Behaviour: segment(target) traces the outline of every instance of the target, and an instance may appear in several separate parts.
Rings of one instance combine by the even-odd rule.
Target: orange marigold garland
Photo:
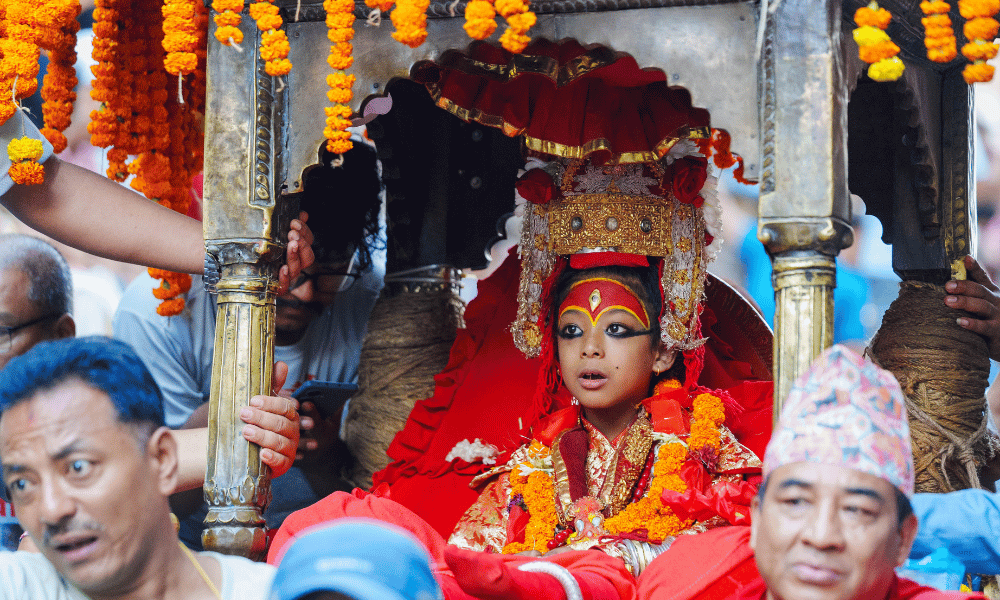
[[[872,80],[883,82],[897,80],[902,74],[905,68],[901,60],[896,56],[900,50],[898,46],[894,44],[884,30],[891,20],[891,15],[885,8],[880,8],[876,2],[871,2],[868,6],[859,8],[855,13],[854,20],[859,27],[852,31],[854,39],[858,45],[860,59],[870,64],[867,73]]]
[[[950,5],[944,0],[921,1],[920,8],[926,16],[921,20],[925,30],[925,45],[927,49],[927,55],[929,60],[942,63],[948,62],[957,56],[957,44],[949,15]]]
[[[35,20],[34,16],[35,2],[31,0],[6,0],[5,6],[6,10],[4,21],[5,27],[5,37],[0,38],[0,102],[0,123],[6,122],[18,109],[16,102],[32,95],[37,89],[38,64],[40,55],[35,29]]]
[[[243,0],[213,0],[212,7],[216,13],[214,20],[216,27],[215,36],[218,41],[224,45],[239,44],[243,41],[243,34],[239,27],[241,20],[241,15],[244,5]]]
[[[490,36],[497,29],[496,16],[496,11],[492,2],[488,0],[470,0],[466,6],[465,17],[466,21],[463,27],[467,34],[473,39],[482,40]]]
[[[413,48],[419,47],[425,40],[427,36],[427,21],[426,12],[430,4],[429,0],[402,0],[396,3],[396,7],[390,16],[396,31],[392,33],[392,37],[397,41]]]
[[[536,15],[529,10],[527,1],[521,0],[496,0],[494,4],[496,12],[505,18],[508,26],[500,38],[501,45],[507,50],[513,53],[521,53],[531,40],[525,33],[536,23]]]
[[[616,515],[605,520],[604,526],[611,534],[623,534],[645,529],[649,540],[654,543],[659,543],[665,538],[679,533],[691,525],[692,521],[681,521],[661,499],[663,490],[670,490],[682,493],[687,490],[687,483],[678,475],[688,455],[688,448],[682,443],[677,441],[662,444],[658,450],[652,479],[647,493],[643,498],[630,504]]]
[[[968,41],[962,48],[962,53],[970,62],[963,71],[963,77],[967,83],[986,82],[992,79],[995,68],[985,62],[995,57],[998,51],[998,45],[993,42],[998,30],[998,22],[994,17],[1000,9],[1000,0],[959,0],[958,5],[960,13],[967,21],[963,31]]]
[[[515,467],[510,474],[511,492],[514,496],[520,495],[529,512],[529,519],[525,531],[525,541],[508,543],[503,549],[503,554],[512,554],[530,550],[536,550],[542,553],[548,552],[548,542],[553,539],[558,519],[554,503],[554,486],[551,474],[551,458],[550,449],[537,440],[533,440],[528,450],[529,462]],[[546,464],[548,468],[538,468]]]
[[[261,40],[260,55],[265,61],[265,71],[272,76],[281,76],[290,72],[293,64],[287,59],[290,49],[290,45],[284,31],[280,29],[283,23],[278,6],[274,5],[271,0],[254,2],[250,7],[249,14],[255,21],[258,28],[263,32]]]
[[[196,5],[201,0],[165,0],[162,7],[163,23],[163,47],[167,54],[164,60],[164,66],[167,72],[175,76],[181,77],[194,71],[198,65],[198,58],[196,52],[199,40],[197,12]]]
[[[331,43],[328,64],[335,72],[327,76],[326,80],[330,89],[327,94],[328,98],[332,105],[326,113],[326,126],[323,133],[327,141],[327,151],[336,154],[343,154],[351,149],[350,133],[346,130],[350,125],[349,117],[352,112],[348,105],[353,96],[352,87],[355,81],[355,75],[343,72],[353,65],[352,47],[354,15],[354,2],[350,0],[325,0],[324,5],[327,15],[328,38]]]
[[[75,47],[76,41],[76,34],[79,29],[77,18],[81,10],[78,0],[48,0],[38,7],[37,20],[39,46],[48,51],[49,62],[41,93],[43,101],[42,109],[44,125],[41,131],[53,146],[55,153],[63,151],[67,145],[67,140],[63,132],[69,127],[76,94],[74,90],[77,80],[75,67],[76,57]]]
[[[7,148],[7,152],[12,164],[8,173],[15,183],[29,185],[43,183],[43,166],[37,162],[43,153],[43,144],[41,140],[25,136],[21,138],[11,140]]]

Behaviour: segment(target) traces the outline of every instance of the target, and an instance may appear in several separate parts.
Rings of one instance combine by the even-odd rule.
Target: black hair
[[[323,149],[322,163],[307,171],[304,178],[304,188],[300,198],[300,208],[309,214],[309,225],[314,235],[313,251],[316,255],[316,264],[348,257],[351,251],[358,250],[359,267],[366,268],[371,264],[371,251],[379,249],[380,215],[383,188],[375,149],[363,142],[355,141],[352,149],[343,154],[341,166],[333,166],[338,157]]]
[[[38,238],[21,234],[0,234],[0,269],[17,269],[27,276],[29,283],[26,293],[28,299],[37,307],[40,316],[49,315],[59,316],[72,312],[72,275],[68,264],[64,257],[50,244]]]
[[[894,485],[892,487],[894,492],[897,510],[897,527],[902,528],[904,522],[909,516],[913,514],[913,507],[908,497]],[[770,475],[763,480],[757,492],[758,503],[762,505],[764,501],[766,490],[770,477]]]
[[[146,439],[157,428],[165,424],[162,395],[153,377],[133,349],[126,343],[101,335],[41,342],[22,355],[14,358],[0,372],[0,416],[14,406],[33,397],[37,392],[54,389],[66,381],[77,380],[105,393],[116,410],[120,422],[142,426]]]

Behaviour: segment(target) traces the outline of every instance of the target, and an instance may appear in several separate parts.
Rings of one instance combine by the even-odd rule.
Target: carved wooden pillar
[[[849,225],[850,203],[846,180],[847,156],[846,146],[847,98],[841,42],[841,2],[837,0],[784,0],[768,20],[761,64],[762,162],[758,236],[772,258],[776,305],[774,369],[775,381],[775,419],[779,416],[781,404],[796,377],[805,370],[816,355],[833,342],[833,292],[835,285],[835,258],[841,249],[851,244],[854,236]]]
[[[242,51],[214,43],[209,45],[206,122],[204,231],[207,251],[219,260],[222,278],[218,286],[216,336],[209,412],[209,455],[204,491],[209,508],[203,540],[206,549],[260,559],[266,550],[263,511],[270,498],[270,473],[259,457],[259,447],[242,439],[239,412],[253,394],[269,394],[272,386],[275,296],[278,269],[284,254],[289,217],[289,202],[279,195],[274,176],[280,169],[275,126],[283,111],[282,95],[275,92],[276,80],[265,73],[263,60],[259,57],[259,34],[253,20],[244,12],[241,26],[244,36]],[[208,35],[214,35],[214,23]]]

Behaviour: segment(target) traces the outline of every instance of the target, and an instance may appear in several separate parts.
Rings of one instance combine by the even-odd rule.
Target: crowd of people
[[[526,247],[514,334],[519,349],[541,360],[534,415],[526,415],[524,442],[491,459],[472,482],[480,494],[447,537],[381,489],[346,491],[337,471],[346,457],[339,433],[344,407],[326,411],[290,398],[309,379],[343,382],[355,379],[368,314],[381,289],[382,274],[371,257],[380,245],[381,186],[374,151],[361,142],[337,164],[325,162],[312,171],[301,203],[308,214],[292,223],[276,312],[273,395],[251,397],[241,415],[244,439],[257,444],[276,478],[266,524],[275,531],[266,564],[200,550],[202,503],[183,496],[203,481],[207,454],[206,412],[215,335],[214,299],[197,281],[186,297],[188,309],[170,322],[155,316],[148,280],[132,284],[116,317],[116,338],[75,336],[69,267],[54,248],[28,235],[0,236],[0,459],[5,493],[25,533],[19,551],[0,553],[0,598],[59,600],[164,599],[553,599],[945,599],[971,595],[928,588],[895,573],[906,560],[945,547],[973,573],[1000,574],[1000,505],[992,492],[973,490],[943,495],[917,494],[904,393],[892,375],[842,345],[826,350],[796,382],[776,423],[740,421],[745,400],[736,391],[701,384],[709,368],[705,336],[713,335],[702,305],[713,237],[706,158],[695,144],[679,143],[664,157],[623,165],[566,157],[532,161],[519,186],[526,232],[547,231],[553,242]],[[196,273],[202,269],[201,229],[195,221],[160,208],[97,176],[46,156],[46,180],[37,188],[7,185],[0,202],[25,222],[55,238],[104,256]],[[965,258],[969,279],[947,283],[947,306],[967,311],[957,324],[987,337],[991,358],[1000,359],[1000,291],[972,256]],[[605,238],[574,242],[590,214],[559,221],[562,209],[613,196],[624,213],[607,218]],[[657,241],[622,238],[617,228],[652,204],[671,215],[660,224],[636,219],[638,236],[657,230]],[[743,444],[747,430],[770,435],[763,455]],[[324,202],[332,192],[351,195],[350,207]],[[78,189],[89,186],[86,209]]]

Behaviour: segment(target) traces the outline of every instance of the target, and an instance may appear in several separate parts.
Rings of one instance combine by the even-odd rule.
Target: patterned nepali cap
[[[783,407],[778,424],[767,447],[763,468],[765,478],[779,466],[799,462],[844,466],[886,479],[909,497],[914,492],[914,470],[904,394],[894,376],[843,346],[835,345],[820,355],[794,384]]]

